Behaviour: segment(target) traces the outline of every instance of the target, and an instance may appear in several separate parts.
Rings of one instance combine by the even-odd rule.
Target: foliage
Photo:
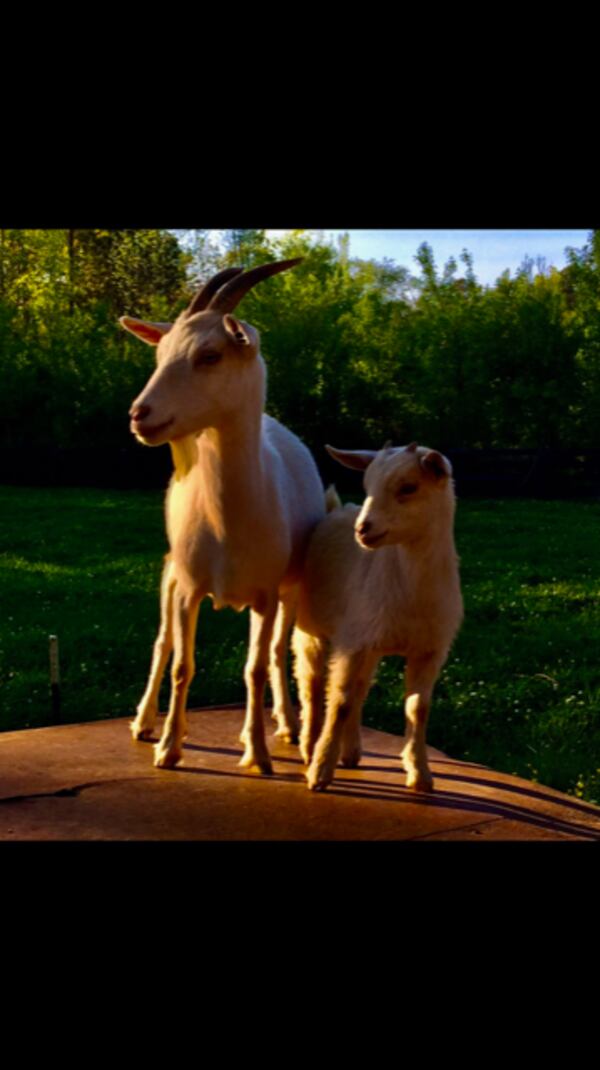
[[[413,270],[391,263],[351,259],[346,239],[335,245],[310,231],[289,231],[276,240],[263,230],[227,230],[218,245],[208,231],[122,230],[0,230],[0,369],[4,388],[0,397],[0,445],[128,445],[127,410],[153,365],[152,351],[119,329],[116,319],[123,313],[167,321],[178,314],[199,282],[226,265],[240,264],[247,268],[277,258],[304,256],[302,264],[247,293],[238,313],[258,327],[269,372],[268,407],[320,453],[326,440],[348,446],[417,439],[441,448],[570,446],[580,448],[600,445],[600,238],[596,231],[582,250],[569,250],[569,265],[561,272],[527,259],[513,278],[506,271],[491,288],[478,284],[468,250],[439,269],[427,244],[419,247]]]
[[[23,444],[77,446],[92,441],[98,445],[122,442],[127,432],[127,410],[152,366],[152,353],[123,332],[116,320],[125,312],[163,321],[183,307],[187,294],[186,256],[173,235],[165,231],[51,230],[47,231],[0,231],[0,371],[4,387],[0,399],[0,445],[19,446]]]

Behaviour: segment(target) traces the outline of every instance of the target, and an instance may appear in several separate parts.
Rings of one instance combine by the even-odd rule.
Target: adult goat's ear
[[[123,316],[118,319],[122,327],[150,345],[158,345],[163,335],[167,333],[172,327],[172,323],[159,323],[140,320],[133,317]]]
[[[230,314],[225,314],[222,318],[223,325],[226,331],[236,344],[243,346],[249,346],[251,342],[243,323]]]
[[[439,452],[434,450],[430,450],[419,459],[421,467],[426,474],[431,476],[437,480],[448,478],[452,475],[452,467],[449,461]]]
[[[376,451],[362,451],[340,450],[327,445],[325,447],[331,457],[339,463],[347,467],[359,470],[365,470],[371,463],[376,455]]]

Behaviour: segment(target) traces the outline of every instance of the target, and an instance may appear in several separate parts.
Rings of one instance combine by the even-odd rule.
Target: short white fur
[[[198,610],[203,599],[210,596],[217,608],[227,605],[251,610],[250,645],[245,668],[248,707],[241,737],[246,749],[239,765],[271,773],[271,763],[265,739],[263,703],[266,677],[269,672],[278,735],[289,741],[297,740],[298,722],[289,697],[285,667],[288,634],[293,620],[296,591],[309,534],[324,514],[323,487],[311,453],[292,432],[264,413],[266,373],[257,330],[229,314],[243,293],[262,278],[295,265],[295,260],[266,266],[243,275],[231,268],[215,277],[173,325],[150,323],[123,316],[121,325],[157,348],[157,368],[131,407],[131,431],[147,446],[170,442],[176,469],[166,497],[166,524],[170,550],[165,562],[161,584],[161,621],[146,689],[131,727],[135,740],[151,739],[156,720],[160,682],[173,652],[170,706],[160,741],[155,748],[155,766],[170,768],[183,759],[182,744],[186,730],[186,700],[195,667],[194,648]]]
[[[296,675],[301,703],[301,753],[308,766],[307,781],[312,790],[324,790],[332,780],[339,757],[345,766],[357,766],[361,756],[360,728],[362,708],[378,664],[383,655],[394,654],[405,656],[405,696],[406,742],[401,756],[407,775],[407,785],[417,791],[430,791],[434,786],[426,755],[426,727],[434,686],[461,622],[463,608],[453,530],[455,500],[450,462],[439,453],[413,443],[409,447],[374,451],[328,450],[340,463],[365,471],[364,483],[367,496],[361,508],[352,504],[343,507],[332,488],[327,493],[328,514],[313,532],[306,558],[293,641]],[[327,694],[325,718],[323,723],[326,684]]]

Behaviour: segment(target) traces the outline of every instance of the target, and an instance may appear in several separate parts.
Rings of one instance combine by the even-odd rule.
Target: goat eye
[[[194,367],[209,365],[213,365],[219,362],[222,358],[222,354],[219,352],[204,352],[197,355],[194,359]]]
[[[415,493],[418,488],[416,484],[404,484],[398,489],[397,493],[397,497],[403,497],[408,496]]]

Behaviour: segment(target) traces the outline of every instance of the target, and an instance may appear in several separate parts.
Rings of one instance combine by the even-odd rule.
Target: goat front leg
[[[159,630],[154,646],[150,674],[145,692],[136,709],[137,717],[129,724],[134,740],[149,740],[152,736],[158,712],[158,700],[161,683],[173,646],[172,621],[172,604],[175,581],[172,563],[168,557],[162,572],[160,591],[160,604],[161,616]]]
[[[427,722],[435,683],[444,660],[434,656],[407,658],[405,670],[405,697],[406,743],[401,753],[401,758],[407,775],[406,786],[420,792],[433,792],[433,779],[428,765],[425,740]]]
[[[324,727],[318,741],[306,776],[309,788],[315,791],[323,791],[333,779],[341,747],[344,727],[354,712],[359,698],[358,680],[364,657],[363,651],[353,653],[337,654],[331,659],[328,687],[327,709]]]
[[[277,609],[277,595],[268,601],[265,608],[251,610],[250,647],[245,667],[245,681],[247,689],[247,702],[245,722],[240,739],[245,744],[245,752],[238,765],[244,768],[255,768],[264,774],[272,774],[272,766],[266,743],[264,717],[264,694],[269,656],[269,650]]]
[[[324,712],[326,645],[324,641],[305,632],[296,625],[292,639],[292,645],[295,657],[294,668],[301,708],[300,751],[305,764],[309,764],[322,728]]]
[[[277,722],[276,736],[289,743],[298,743],[299,723],[291,702],[286,671],[289,632],[293,622],[297,598],[295,590],[280,598],[270,650],[269,677],[273,700],[272,718]]]
[[[176,585],[173,593],[172,620],[174,653],[171,674],[172,685],[169,710],[160,742],[155,746],[155,754],[154,765],[160,768],[173,768],[183,757],[182,744],[186,731],[186,704],[189,687],[193,678],[195,666],[194,651],[196,628],[201,596],[197,594],[187,595]]]

